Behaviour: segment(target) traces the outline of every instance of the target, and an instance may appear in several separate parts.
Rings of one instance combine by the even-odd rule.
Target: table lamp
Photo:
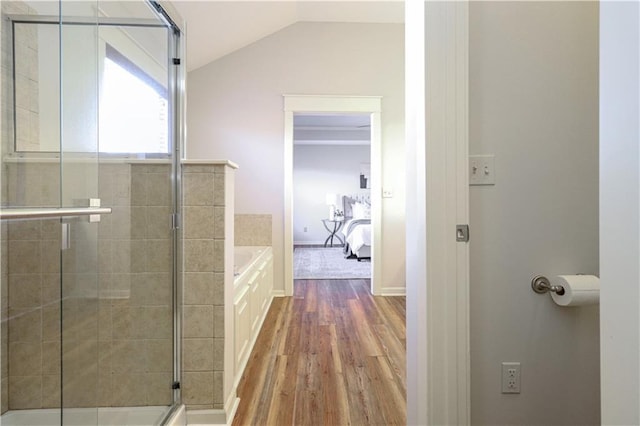
[[[338,202],[338,198],[337,194],[333,193],[327,193],[326,196],[326,203],[329,207],[329,220],[335,220],[335,209]]]

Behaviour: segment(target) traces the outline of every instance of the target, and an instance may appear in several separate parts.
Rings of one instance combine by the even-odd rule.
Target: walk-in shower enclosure
[[[161,424],[179,401],[178,319],[179,237],[175,219],[179,211],[179,161],[182,142],[182,36],[176,15],[157,3],[140,0],[116,1],[1,1],[1,112],[2,144],[0,168],[1,219],[1,425],[82,424]]]

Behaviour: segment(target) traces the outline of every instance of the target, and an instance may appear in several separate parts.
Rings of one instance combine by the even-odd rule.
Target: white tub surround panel
[[[236,278],[234,285],[234,336],[235,340],[234,353],[234,368],[233,395],[241,378],[253,347],[272,301],[273,277],[273,256],[271,247],[236,247],[236,251],[247,252],[251,255],[248,259],[246,265],[236,265],[241,272]]]

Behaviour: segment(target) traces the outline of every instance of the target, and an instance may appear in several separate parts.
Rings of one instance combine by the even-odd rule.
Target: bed
[[[369,196],[343,196],[343,200],[344,224],[341,231],[344,236],[344,255],[348,258],[355,258],[359,261],[371,258],[372,233],[371,226],[371,206]]]

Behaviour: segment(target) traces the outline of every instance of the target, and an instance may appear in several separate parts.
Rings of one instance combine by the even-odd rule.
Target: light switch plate
[[[469,185],[495,185],[495,158],[493,154],[489,155],[477,155],[469,156]]]

